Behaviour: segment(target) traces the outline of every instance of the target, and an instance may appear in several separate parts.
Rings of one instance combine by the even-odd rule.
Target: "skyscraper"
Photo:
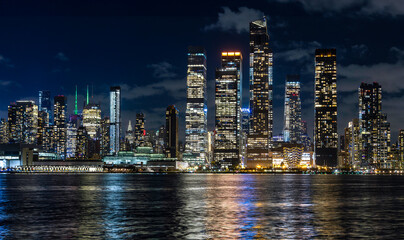
[[[101,157],[108,155],[110,152],[110,124],[109,117],[104,117],[101,121],[101,136],[100,149]]]
[[[135,146],[137,147],[146,145],[145,144],[146,131],[145,128],[145,115],[142,113],[137,113],[136,115],[135,134]]]
[[[269,151],[272,146],[272,128],[273,122],[272,99],[272,63],[273,55],[272,51],[269,47],[269,37],[267,29],[267,21],[265,17],[263,19],[257,20],[250,23],[250,109],[251,113],[250,122],[250,131],[247,142],[247,166],[255,168],[258,164],[267,167],[272,166],[272,161],[269,156]]]
[[[337,82],[336,49],[316,49],[315,54],[315,116],[314,137],[315,153],[316,165],[331,167],[337,167],[337,161],[338,138],[337,125]]]
[[[347,128],[345,128],[345,134],[344,140],[345,138],[345,144],[344,148],[348,153],[349,163],[351,167],[355,169],[359,169],[361,166],[360,155],[359,151],[360,149],[360,128],[359,119],[355,118],[350,122],[349,123]]]
[[[236,167],[240,162],[240,146],[241,114],[241,106],[242,60],[242,56],[240,52],[222,52],[222,66],[216,70],[215,115],[215,138],[214,161],[222,166],[222,168],[229,167]]]
[[[400,169],[404,169],[404,129],[400,129],[399,131],[398,142],[399,161],[399,167]]]
[[[9,141],[16,143],[23,143],[32,144],[36,143],[37,136],[38,122],[38,107],[34,101],[28,101],[22,100],[12,104],[8,108],[8,113]]]
[[[66,144],[67,128],[66,123],[67,117],[66,113],[67,107],[66,105],[67,101],[66,97],[62,95],[59,95],[54,97],[54,136],[55,152],[60,155],[60,156],[63,160],[66,156]]]
[[[47,122],[52,123],[52,108],[51,99],[51,95],[50,91],[46,90],[42,90],[44,91],[39,91],[39,93],[38,110],[41,111],[47,112],[48,114],[49,119],[46,120],[49,121]]]
[[[191,154],[190,164],[203,164],[206,160],[207,136],[207,121],[206,82],[206,51],[201,47],[188,47],[188,59],[187,82],[187,100],[185,134],[185,153]]]
[[[285,92],[284,115],[284,129],[283,134],[285,142],[297,143],[301,143],[302,128],[301,113],[300,85],[300,75],[287,75],[286,79],[285,88]]]
[[[119,152],[120,146],[120,142],[121,120],[120,112],[121,98],[121,89],[119,86],[115,86],[110,88],[110,153],[112,154],[116,154]]]
[[[101,110],[99,105],[97,104],[90,103],[85,106],[83,110],[82,117],[83,115],[83,125],[86,129],[86,131],[90,138],[94,140],[99,138],[99,132],[101,125]]]
[[[179,153],[179,145],[178,124],[178,113],[179,113],[177,109],[174,105],[171,105],[167,107],[166,112],[166,130],[165,143],[165,147],[166,157],[171,158],[177,158]]]

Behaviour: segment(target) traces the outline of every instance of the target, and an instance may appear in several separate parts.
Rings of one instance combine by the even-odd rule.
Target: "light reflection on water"
[[[93,174],[71,175],[10,175],[0,174],[0,238],[12,239],[31,238],[58,238],[129,239],[153,238],[184,239],[243,239],[302,238],[347,239],[360,237],[398,239],[404,236],[404,176],[341,176],[279,175],[186,174],[170,175]]]

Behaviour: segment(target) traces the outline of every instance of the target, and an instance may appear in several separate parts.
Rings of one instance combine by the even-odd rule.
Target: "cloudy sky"
[[[208,59],[208,122],[210,131],[214,126],[214,71],[220,64],[220,51],[239,50],[243,53],[243,106],[248,106],[248,23],[265,15],[269,20],[270,45],[274,53],[274,135],[282,131],[285,74],[301,74],[303,119],[309,123],[309,131],[312,131],[313,115],[314,49],[319,48],[337,48],[338,67],[338,125],[340,134],[351,119],[358,117],[358,96],[357,89],[361,82],[380,82],[383,90],[383,111],[388,114],[395,143],[398,129],[404,128],[404,34],[402,29],[404,25],[404,5],[401,0],[288,0],[246,1],[150,1],[144,4],[137,1],[59,1],[7,1],[0,2],[0,117],[7,117],[7,104],[20,99],[37,99],[39,90],[51,89],[52,95],[65,94],[68,98],[68,110],[72,112],[75,85],[79,87],[79,103],[83,103],[86,85],[90,85],[94,96],[93,101],[101,104],[103,113],[107,115],[109,86],[121,85],[123,98],[122,108],[123,124],[126,129],[128,120],[134,121],[136,112],[146,113],[146,129],[154,129],[164,123],[164,110],[170,104],[174,104],[179,108],[183,122],[185,109],[186,50],[188,45],[201,45],[206,48]],[[183,137],[183,125],[180,129]]]

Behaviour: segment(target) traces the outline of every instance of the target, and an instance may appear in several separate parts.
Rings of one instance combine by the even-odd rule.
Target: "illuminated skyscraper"
[[[191,164],[203,164],[206,160],[207,134],[207,113],[206,90],[206,51],[201,47],[188,47],[188,59],[187,82],[187,97],[185,141],[185,153],[190,153],[193,159],[189,159]]]
[[[9,142],[8,135],[8,122],[3,118],[1,118],[0,121],[0,143],[7,143]]]
[[[54,135],[55,153],[59,154],[63,160],[66,156],[66,144],[67,128],[66,123],[67,117],[66,113],[67,107],[66,105],[67,101],[66,97],[62,95],[59,95],[54,97]]]
[[[236,167],[240,162],[240,141],[241,119],[241,106],[242,60],[242,56],[240,52],[222,52],[222,64],[221,68],[216,69],[215,116],[215,138],[214,161],[224,167]]]
[[[76,151],[75,155],[77,159],[84,159],[88,158],[88,148],[89,138],[85,127],[84,126],[80,126],[77,130],[77,138]]]
[[[8,108],[8,114],[9,138],[10,142],[19,143],[23,143],[32,144],[36,143],[37,136],[38,122],[38,107],[34,101],[18,101],[12,104]]]
[[[46,90],[42,91],[39,91],[38,111],[43,111],[48,113],[49,120],[48,118],[47,121],[47,122],[52,123],[52,108],[51,99],[51,95],[50,91]]]
[[[136,115],[135,134],[135,146],[137,147],[146,145],[145,144],[146,131],[145,128],[145,115],[142,113],[137,113]]]
[[[336,54],[336,49],[316,49],[315,54],[315,118],[314,135],[315,153],[316,165],[332,167],[337,167],[337,162],[338,136],[337,129],[337,77]]]
[[[263,19],[257,20],[250,23],[250,80],[250,109],[251,113],[250,122],[250,132],[248,137],[247,150],[247,163],[248,167],[256,167],[256,165],[261,165],[267,167],[272,166],[272,161],[269,156],[269,151],[272,147],[272,129],[273,121],[272,98],[272,65],[273,55],[272,51],[269,47],[269,37],[267,29],[267,21],[265,17]]]
[[[349,123],[347,128],[345,128],[345,134],[344,141],[345,139],[344,148],[348,153],[349,163],[351,167],[355,169],[359,169],[361,167],[360,154],[359,152],[360,148],[360,128],[359,119],[355,118],[350,122]]]
[[[135,141],[134,138],[134,133],[132,125],[131,120],[129,120],[127,129],[125,135],[126,142],[127,142],[132,145],[132,143],[133,145]]]
[[[114,155],[118,153],[120,148],[120,141],[121,121],[120,111],[121,99],[121,89],[119,86],[115,86],[110,88],[110,153]]]
[[[179,113],[177,109],[174,105],[171,105],[167,107],[166,112],[166,129],[165,144],[165,148],[166,156],[169,158],[177,158],[179,153],[179,142],[178,127],[178,115]]]
[[[241,108],[241,123],[240,142],[240,155],[242,164],[245,165],[247,164],[247,138],[249,133],[250,125],[250,109],[248,108]]]
[[[86,129],[86,131],[90,138],[94,140],[99,138],[99,132],[101,125],[101,110],[99,105],[97,104],[90,103],[85,106],[82,113],[83,119],[83,125]]]
[[[283,134],[285,142],[297,143],[301,143],[302,130],[301,111],[300,86],[300,75],[288,75],[286,79],[285,88],[285,94],[284,117],[284,129]]]
[[[66,140],[66,158],[74,158],[76,155],[77,135],[77,127],[73,122],[69,122],[67,123]]]

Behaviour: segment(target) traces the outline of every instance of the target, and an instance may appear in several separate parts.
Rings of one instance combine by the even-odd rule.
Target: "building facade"
[[[314,137],[314,142],[316,165],[331,167],[337,167],[338,136],[337,127],[337,77],[336,54],[336,49],[316,49],[315,54],[315,114]]]
[[[194,164],[202,164],[206,162],[207,134],[207,97],[206,88],[207,90],[206,75],[207,70],[206,63],[206,52],[204,48],[200,47],[188,47],[187,90],[187,103],[185,121],[185,153],[190,154],[190,159],[187,159],[191,165]]]
[[[285,92],[284,115],[284,125],[283,136],[285,142],[297,143],[301,143],[302,130],[301,109],[300,86],[300,75],[289,75],[286,77],[285,88]]]
[[[86,129],[87,133],[91,139],[96,140],[94,139],[99,139],[101,123],[101,109],[99,105],[90,103],[85,106],[82,113],[83,121],[83,125]]]
[[[8,108],[8,131],[9,135],[8,138],[10,142],[15,143],[35,144],[37,139],[38,119],[38,107],[34,101],[27,100],[29,101],[22,100],[11,104]]]
[[[179,145],[178,124],[178,120],[179,122],[178,116],[179,112],[175,106],[171,105],[167,107],[166,112],[166,122],[165,143],[165,149],[166,157],[169,158],[178,158],[179,154]]]
[[[120,149],[121,125],[121,89],[119,86],[115,86],[110,88],[110,154],[114,155],[118,153]]]
[[[224,167],[236,167],[240,162],[241,111],[241,106],[242,60],[242,56],[240,52],[222,52],[222,66],[216,70],[215,115],[215,138],[214,161]]]
[[[67,117],[66,113],[67,109],[67,99],[66,97],[62,95],[54,96],[54,141],[53,141],[55,149],[55,153],[56,153],[63,159],[65,159],[66,155],[66,150],[67,130],[67,124],[66,126],[67,121]]]
[[[145,115],[142,113],[137,113],[136,116],[136,121],[134,134],[135,142],[135,147],[144,146],[145,146],[146,131],[145,128]]]
[[[263,19],[257,20],[250,23],[250,69],[249,73],[250,89],[250,109],[251,113],[250,120],[250,132],[247,141],[247,162],[249,166],[261,165],[265,167],[269,167],[272,166],[272,160],[269,154],[269,152],[272,147],[272,131],[273,121],[272,98],[272,87],[273,83],[272,78],[272,71],[273,55],[272,51],[269,47],[269,37],[267,29],[267,21],[265,17]]]

